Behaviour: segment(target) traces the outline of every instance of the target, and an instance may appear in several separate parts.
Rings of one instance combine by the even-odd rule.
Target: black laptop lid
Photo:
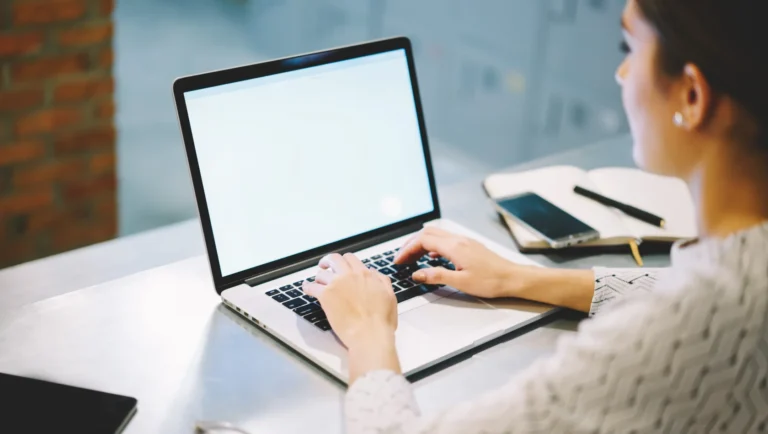
[[[247,279],[383,234],[438,218],[440,214],[410,43],[406,38],[397,38],[177,79],[173,87],[209,258],[218,293]]]

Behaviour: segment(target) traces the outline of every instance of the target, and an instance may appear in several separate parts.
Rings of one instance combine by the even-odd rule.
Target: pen
[[[617,209],[630,216],[639,220],[661,228],[665,227],[666,223],[663,218],[648,212],[641,210],[637,208],[611,199],[592,191],[577,186],[573,188],[575,193],[593,200],[604,205]]]

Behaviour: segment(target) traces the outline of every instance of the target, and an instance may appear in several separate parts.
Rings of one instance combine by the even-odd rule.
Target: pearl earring
[[[684,127],[685,125],[685,120],[683,114],[680,112],[676,112],[674,116],[674,124],[679,127]]]

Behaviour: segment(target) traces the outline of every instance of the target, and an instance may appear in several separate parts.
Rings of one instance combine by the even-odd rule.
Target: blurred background
[[[583,146],[628,130],[613,72],[621,59],[619,19],[625,0],[2,0],[0,7],[0,268],[121,236],[126,236],[195,217],[197,213],[170,87],[176,77],[395,35],[406,35],[412,39],[438,182],[445,185],[546,155]]]

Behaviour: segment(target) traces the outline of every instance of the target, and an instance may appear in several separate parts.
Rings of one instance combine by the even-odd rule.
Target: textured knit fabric
[[[615,433],[624,432],[705,433],[710,432],[749,433],[768,432],[768,223],[726,238],[706,240],[684,247],[676,245],[672,253],[672,268],[662,272],[596,269],[595,296],[591,311],[595,317],[581,323],[579,332],[560,340],[555,355],[537,362],[499,389],[439,413],[421,416],[408,383],[402,376],[386,371],[371,372],[356,381],[347,392],[346,414],[349,433]]]

